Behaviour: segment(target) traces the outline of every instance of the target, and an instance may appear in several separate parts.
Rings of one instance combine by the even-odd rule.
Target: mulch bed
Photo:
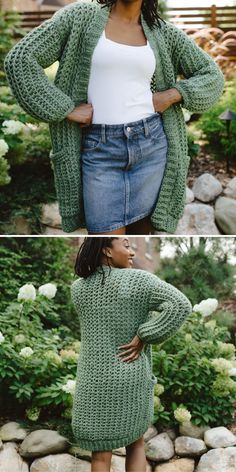
[[[199,155],[193,158],[190,165],[187,182],[190,188],[197,177],[204,173],[210,173],[220,181],[224,188],[232,178],[236,176],[236,158],[231,160],[230,167],[230,173],[227,172],[226,163],[226,159],[217,160],[212,158],[212,156],[207,152],[206,147],[202,145]],[[201,145],[201,141],[197,142]]]

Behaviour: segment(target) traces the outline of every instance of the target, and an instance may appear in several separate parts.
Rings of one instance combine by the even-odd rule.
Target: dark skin
[[[112,247],[107,247],[102,250],[102,255],[100,260],[101,264],[109,265],[113,267],[122,268],[130,268],[134,265],[132,260],[135,254],[131,246],[130,246],[128,238],[121,238],[121,237],[112,241]],[[143,436],[126,446],[126,453],[125,468],[126,472],[146,472],[146,459],[144,447],[144,439]],[[144,344],[140,338],[136,334],[129,343],[119,346],[118,349],[126,349],[117,355],[121,362],[134,362],[139,356],[141,351],[143,350]],[[112,451],[92,451],[92,467],[91,472],[110,472],[112,455]]]
[[[139,21],[141,10],[142,0],[117,0],[112,9],[105,27],[105,33],[107,38],[120,43],[137,46],[142,46],[148,44],[143,31],[142,26]],[[125,234],[155,234],[155,230],[150,220],[150,215],[131,224],[109,232],[92,233],[88,232],[88,234],[95,234],[99,235],[106,234],[116,234],[120,235]],[[156,112],[163,112],[173,104],[182,101],[182,96],[176,88],[171,88],[167,90],[153,93],[153,104]],[[90,126],[92,122],[93,108],[91,103],[82,103],[76,107],[67,115],[67,119],[77,122],[81,128]]]

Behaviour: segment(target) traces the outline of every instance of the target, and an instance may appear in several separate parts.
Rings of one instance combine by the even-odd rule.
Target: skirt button
[[[128,133],[131,129],[130,127],[127,127],[127,128]]]

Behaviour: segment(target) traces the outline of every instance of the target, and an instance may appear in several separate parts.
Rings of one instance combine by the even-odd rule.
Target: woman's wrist
[[[169,96],[169,98],[172,104],[175,103],[177,103],[182,102],[183,98],[181,94],[177,89],[173,87],[173,88],[168,89],[167,92]]]

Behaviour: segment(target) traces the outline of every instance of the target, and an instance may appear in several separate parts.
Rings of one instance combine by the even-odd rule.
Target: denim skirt
[[[85,219],[88,232],[109,232],[135,222],[151,214],[156,204],[164,174],[167,155],[167,139],[164,131],[161,112],[155,112],[148,117],[135,121],[122,124],[95,124],[82,128],[81,167]]]

